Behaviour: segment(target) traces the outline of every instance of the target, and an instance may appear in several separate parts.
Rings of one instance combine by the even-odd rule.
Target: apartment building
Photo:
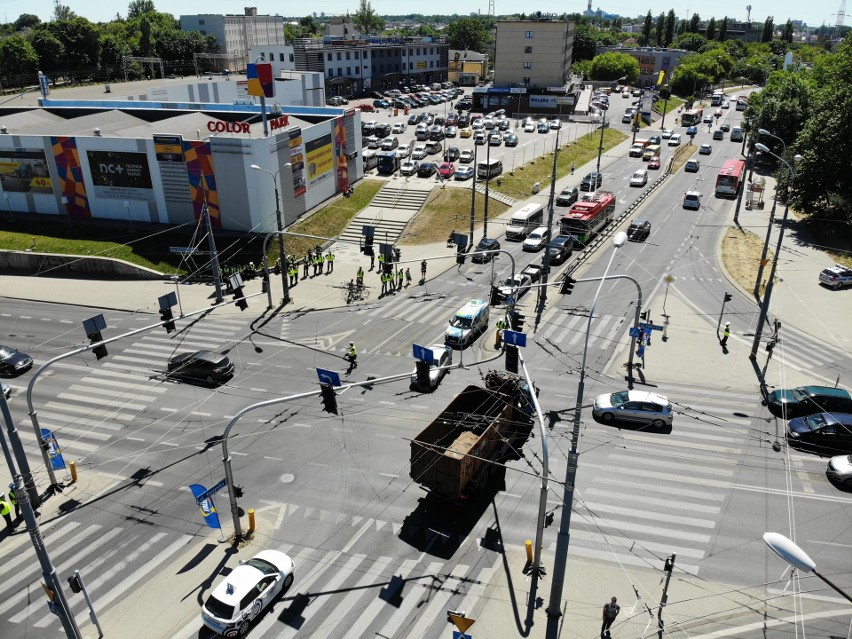
[[[574,23],[543,17],[529,20],[506,20],[497,22],[494,63],[494,74],[493,83],[494,87],[523,87],[534,89],[563,86],[570,74],[574,34]]]

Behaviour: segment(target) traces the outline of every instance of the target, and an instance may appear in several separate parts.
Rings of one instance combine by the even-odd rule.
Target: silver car
[[[852,486],[852,455],[846,454],[831,457],[826,469],[826,473],[830,479],[834,480],[836,483],[847,486]]]
[[[671,426],[673,421],[673,415],[669,401],[666,397],[650,392],[631,390],[627,390],[598,396],[595,400],[593,408],[593,417],[605,423],[611,423],[621,421],[649,424],[657,428]]]
[[[430,392],[436,388],[448,371],[448,367],[452,365],[452,360],[453,348],[444,344],[434,344],[429,347],[433,354],[433,361],[429,369],[429,388],[424,388],[418,383],[416,367],[411,376],[411,387],[420,391]]]

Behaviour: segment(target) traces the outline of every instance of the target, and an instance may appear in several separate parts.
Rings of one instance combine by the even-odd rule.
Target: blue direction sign
[[[417,359],[425,362],[431,365],[434,363],[434,355],[432,350],[428,348],[415,344],[413,344],[413,356]]]
[[[317,373],[320,383],[329,384],[333,386],[337,387],[341,386],[341,382],[340,377],[338,373],[334,371],[318,368],[316,368]]]
[[[629,330],[629,336],[632,338],[639,338],[642,336],[643,332],[641,329],[632,327]]]
[[[656,325],[652,323],[648,324],[649,323],[640,323],[639,326],[644,330],[653,330],[662,331],[664,326],[660,325]]]
[[[503,341],[507,344],[524,347],[528,344],[526,340],[527,337],[525,333],[505,329],[503,335]]]
[[[224,479],[219,482],[196,497],[197,503],[200,503],[207,498],[223,489],[227,484],[226,480]]]
[[[472,639],[472,636],[458,631],[457,630],[453,630],[453,639]]]

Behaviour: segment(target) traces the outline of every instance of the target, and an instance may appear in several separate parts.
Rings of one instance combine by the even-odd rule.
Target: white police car
[[[220,635],[229,638],[246,635],[253,620],[281,594],[289,589],[294,579],[294,562],[287,554],[274,550],[265,550],[242,562],[216,587],[203,605],[201,615],[203,624]]]
[[[840,264],[836,264],[835,266],[826,268],[822,270],[819,276],[819,282],[835,290],[839,289],[846,286],[852,286],[852,269],[846,267]]]

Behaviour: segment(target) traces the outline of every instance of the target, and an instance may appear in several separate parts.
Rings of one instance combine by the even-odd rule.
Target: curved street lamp
[[[763,539],[767,546],[789,565],[806,573],[811,573],[811,572],[852,603],[852,597],[837,586],[817,571],[815,562],[810,558],[808,554],[790,539],[778,533],[768,532],[763,534]]]

